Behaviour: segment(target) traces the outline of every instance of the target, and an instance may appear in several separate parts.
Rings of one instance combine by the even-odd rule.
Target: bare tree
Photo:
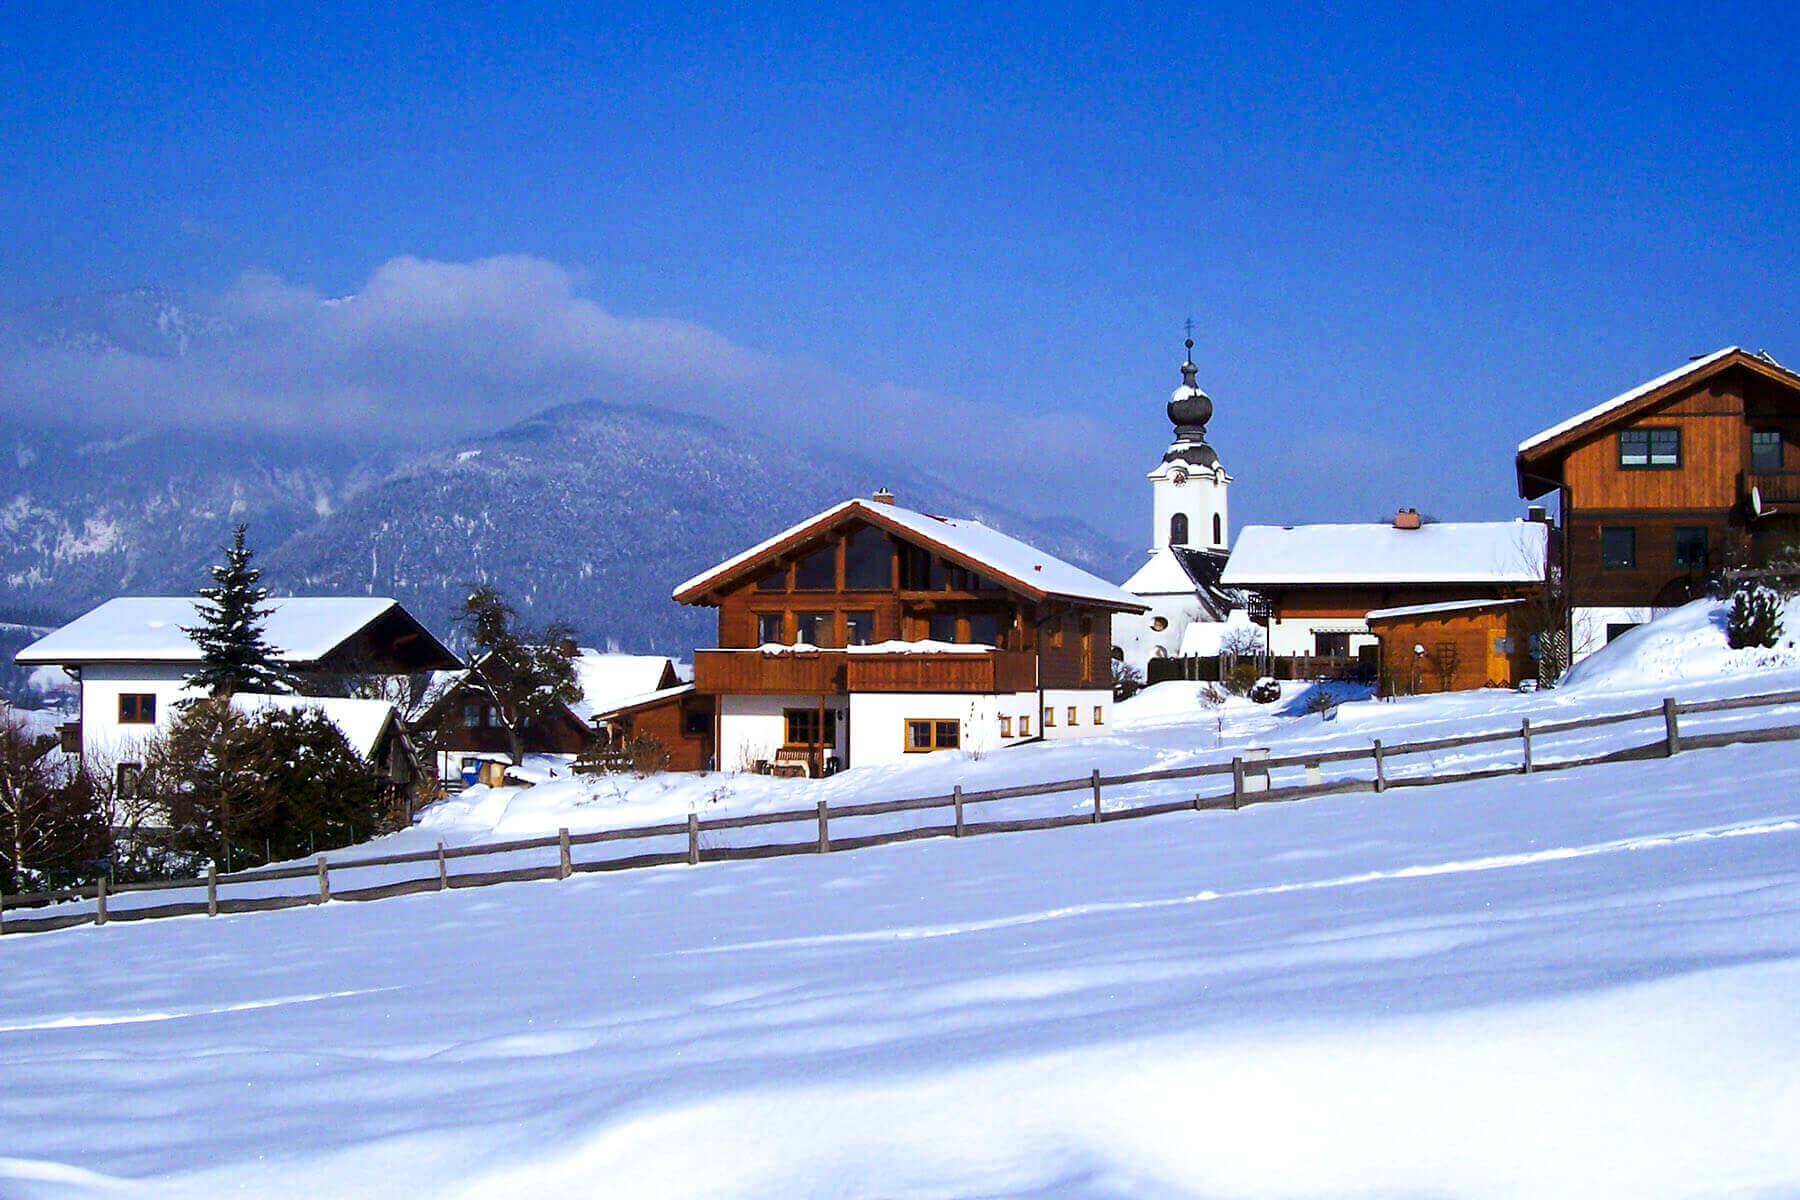
[[[47,884],[58,877],[73,877],[105,854],[106,827],[103,813],[80,773],[65,766],[55,754],[54,736],[35,736],[15,713],[0,704],[0,822],[4,822],[4,838],[0,845],[0,884],[15,892],[24,886]]]

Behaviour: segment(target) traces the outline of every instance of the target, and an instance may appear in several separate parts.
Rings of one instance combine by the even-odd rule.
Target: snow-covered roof
[[[1396,607],[1373,610],[1365,614],[1365,620],[1370,622],[1389,619],[1440,614],[1461,611],[1484,609],[1524,603],[1523,598],[1490,598],[1453,601]]]
[[[366,759],[372,757],[389,722],[396,714],[395,706],[384,700],[247,693],[239,693],[232,696],[232,706],[247,717],[271,709],[294,711],[313,709],[320,712],[341,730],[350,746]]]
[[[845,647],[846,653],[860,655],[933,654],[982,654],[994,652],[995,646],[979,643],[954,643],[937,640],[923,639],[916,641],[893,640]]]
[[[109,662],[198,662],[202,651],[183,630],[202,623],[194,597],[121,597],[110,600],[20,651],[14,660],[21,665]],[[322,659],[397,604],[391,597],[291,597],[266,600],[269,611],[264,627],[265,636],[280,660],[297,665]]]
[[[919,513],[893,504],[851,499],[798,523],[675,587],[675,599],[692,603],[700,592],[789,542],[830,526],[853,514],[892,531],[939,548],[989,577],[1034,596],[1054,596],[1080,600],[1129,611],[1143,611],[1145,606],[1132,594],[1082,569],[977,521]]]
[[[1172,550],[1165,545],[1152,552],[1151,557],[1128,578],[1122,586],[1126,591],[1139,596],[1189,594],[1194,592],[1195,584]]]
[[[591,722],[597,715],[623,707],[660,689],[667,674],[673,674],[673,662],[666,656],[607,653],[582,647],[574,660],[576,678],[582,697],[568,706],[585,722]]]
[[[1533,436],[1520,443],[1518,452],[1523,453],[1662,388],[1680,380],[1684,377],[1702,372],[1730,354],[1743,352],[1736,345],[1726,347],[1691,361],[1674,370],[1635,387]]]
[[[1396,529],[1391,523],[1282,526],[1247,526],[1241,530],[1221,579],[1225,585],[1244,587],[1287,584],[1427,584],[1432,583],[1531,584],[1543,582],[1549,530],[1541,522],[1428,523],[1417,529]]]
[[[593,714],[592,720],[602,720],[629,710],[666,701],[695,691],[695,684],[688,682],[634,696]]]

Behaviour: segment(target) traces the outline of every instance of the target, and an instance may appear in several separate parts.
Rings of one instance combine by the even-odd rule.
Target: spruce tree
[[[268,591],[258,586],[261,570],[250,565],[252,553],[245,544],[246,525],[237,524],[232,545],[224,549],[225,563],[210,568],[215,585],[200,590],[199,614],[202,624],[183,629],[202,650],[202,667],[187,682],[217,697],[242,692],[277,692],[294,690],[292,676],[274,661],[274,650],[266,640],[263,623],[270,609],[263,604]]]

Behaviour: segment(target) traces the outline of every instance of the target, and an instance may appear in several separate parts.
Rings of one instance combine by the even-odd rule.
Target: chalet
[[[811,774],[947,749],[985,750],[1034,739],[1073,737],[1104,730],[1109,714],[1112,615],[1146,611],[1136,596],[976,521],[934,516],[898,507],[886,492],[837,504],[683,583],[673,591],[677,602],[718,609],[718,648],[695,653],[694,703],[712,701],[714,759],[726,770],[787,768]]]
[[[525,753],[577,755],[608,728],[599,718],[622,706],[681,684],[672,660],[665,656],[618,654],[577,647],[571,642],[567,647],[580,693],[576,701],[556,705],[543,717],[525,721],[519,731]],[[472,669],[449,674],[436,685],[414,724],[431,732],[437,753],[439,779],[454,785],[472,761],[511,756],[506,724],[509,717],[489,688],[500,685],[489,677],[505,668],[490,654],[477,661]]]
[[[1145,612],[1116,616],[1112,629],[1119,657],[1142,671],[1151,659],[1187,655],[1195,645],[1217,645],[1234,609],[1242,609],[1243,598],[1220,584],[1228,553],[1227,493],[1231,478],[1206,439],[1206,427],[1213,414],[1213,402],[1198,385],[1191,338],[1187,341],[1188,357],[1181,367],[1183,379],[1165,408],[1174,429],[1173,441],[1148,477],[1152,487],[1153,533],[1148,560],[1121,586],[1145,604]]]
[[[1550,537],[1549,525],[1538,520],[1473,523],[1424,522],[1416,511],[1403,508],[1390,523],[1244,527],[1221,578],[1226,586],[1254,591],[1266,628],[1271,655],[1315,660],[1302,673],[1317,674],[1354,669],[1371,676],[1376,672],[1377,639],[1366,618],[1372,610],[1536,596],[1542,592]]]
[[[201,624],[196,600],[186,597],[127,597],[112,599],[20,651],[14,658],[22,666],[60,666],[79,682],[80,716],[61,730],[65,749],[123,772],[142,762],[143,744],[170,726],[179,703],[203,695],[187,681],[201,664],[201,652],[184,630]],[[345,697],[375,679],[416,677],[458,665],[458,659],[396,601],[383,598],[297,597],[269,599],[264,632],[279,661],[297,676],[304,696]]]
[[[1794,547],[1800,528],[1800,377],[1767,357],[1733,346],[1705,355],[1530,437],[1518,446],[1516,466],[1519,494],[1528,500],[1556,494],[1564,533],[1559,566],[1566,585],[1571,659],[1579,658],[1656,613],[1699,596],[1721,568],[1758,566]]]

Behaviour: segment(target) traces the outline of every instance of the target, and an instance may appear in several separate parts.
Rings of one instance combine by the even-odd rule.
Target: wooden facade
[[[662,695],[600,715],[596,719],[614,746],[643,736],[652,739],[668,754],[667,769],[675,771],[697,771],[710,769],[714,762],[714,700],[691,689],[678,689],[672,694]]]
[[[1368,625],[1379,641],[1379,686],[1382,695],[1433,693],[1493,687],[1512,687],[1537,673],[1530,652],[1532,606],[1528,604],[1500,604],[1477,608],[1466,607],[1434,613],[1415,613],[1368,617]]]
[[[1517,458],[1519,492],[1527,500],[1556,492],[1564,531],[1562,565],[1571,607],[1652,609],[1677,605],[1703,593],[1708,581],[1727,568],[1757,565],[1800,535],[1800,377],[1764,358],[1734,348],[1709,357],[1521,451]]]

